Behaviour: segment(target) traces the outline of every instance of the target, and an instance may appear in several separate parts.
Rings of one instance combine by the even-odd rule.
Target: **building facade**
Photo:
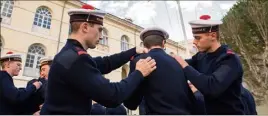
[[[68,9],[79,8],[85,3],[78,1],[18,1],[9,0],[5,1],[1,1],[1,16],[2,20],[1,24],[0,55],[4,55],[6,52],[11,51],[22,55],[22,69],[18,77],[14,77],[14,84],[19,87],[24,87],[29,80],[39,77],[39,71],[38,67],[40,58],[46,56],[54,56],[64,45],[70,33],[69,16],[67,13]],[[139,35],[143,28],[137,25],[133,24],[131,20],[120,18],[109,13],[104,20],[104,29],[103,33],[104,37],[100,42],[100,44],[94,49],[88,50],[89,54],[93,56],[104,56],[120,52],[136,46],[140,46],[141,40],[139,39]],[[129,69],[129,64],[125,64],[124,66],[104,76],[114,82],[119,81],[127,76]],[[166,50],[169,54],[171,52],[182,55],[185,57],[190,57],[193,53],[186,55],[186,48],[171,40],[167,40]],[[137,114],[137,110],[136,112],[130,112],[130,114]]]

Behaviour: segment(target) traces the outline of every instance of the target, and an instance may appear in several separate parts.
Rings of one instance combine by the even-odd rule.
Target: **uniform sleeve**
[[[243,89],[242,92],[243,90],[242,94],[242,98],[243,96],[245,97],[241,99],[245,99],[245,104],[247,104],[249,115],[257,115],[256,106],[255,101],[253,96],[250,92],[250,91],[245,88],[241,88]]]
[[[136,110],[137,108],[140,104],[142,100],[143,96],[143,89],[142,89],[144,84],[144,80],[135,90],[130,96],[131,97],[127,98],[124,102],[124,106],[131,110]],[[130,70],[129,75],[134,71],[136,66],[135,66],[137,61],[140,59],[138,58],[130,62]]]
[[[124,51],[120,53],[109,56],[101,57],[95,57],[94,59],[97,64],[97,66],[101,73],[104,74],[110,73],[111,71],[116,69],[127,63],[131,58],[133,56],[136,54],[136,48],[131,48],[133,49],[130,49],[126,51]]]
[[[195,67],[197,60],[198,53],[193,56],[191,56],[193,57],[189,59],[185,59],[185,60],[190,66]]]
[[[197,115],[206,115],[206,111],[204,98],[202,94],[203,93],[201,93],[198,91],[197,90],[194,94],[194,95],[196,99],[195,103],[196,101],[195,106],[195,111]]]
[[[3,93],[6,98],[11,102],[15,103],[18,102],[22,102],[28,98],[33,94],[36,90],[35,86],[33,84],[29,84],[26,88],[19,89],[15,87],[12,81],[7,78],[3,78],[2,82],[3,88]]]
[[[47,88],[47,80],[43,79],[40,79],[40,80],[42,83],[42,85],[38,92],[40,93],[43,99],[45,99],[46,92]]]
[[[199,91],[204,95],[209,95],[213,97],[217,97],[218,96],[228,88],[234,80],[235,80],[242,77],[243,73],[242,67],[239,61],[236,57],[235,55],[229,55],[220,63],[218,67],[214,69],[215,71],[211,74],[205,74],[201,73],[196,70],[191,66],[188,66],[183,69],[185,74],[187,77]]]
[[[125,99],[129,97],[143,79],[143,76],[141,72],[137,70],[130,74],[127,78],[120,81],[121,82],[110,83],[108,79],[104,78],[101,74],[99,70],[92,65],[93,61],[89,57],[85,55],[82,55],[78,57],[78,58],[73,64],[70,69],[68,74],[70,78],[69,79],[69,83],[70,83],[75,87],[83,92],[90,98],[100,104],[107,107],[115,107],[121,104]]]

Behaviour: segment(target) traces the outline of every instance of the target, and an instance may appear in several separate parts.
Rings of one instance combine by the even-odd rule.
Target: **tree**
[[[244,81],[250,88],[255,98],[257,104],[260,105],[268,101],[268,18],[267,20],[268,14],[268,0],[240,0],[235,4],[223,18],[223,24],[220,28],[221,32],[221,41],[229,45],[240,57],[243,64],[244,74]]]

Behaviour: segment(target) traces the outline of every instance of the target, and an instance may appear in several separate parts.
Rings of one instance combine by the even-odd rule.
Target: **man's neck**
[[[206,52],[211,53],[212,53],[216,51],[221,45],[218,41],[215,45],[214,43],[211,48]]]
[[[72,39],[74,39],[78,41],[82,46],[86,51],[88,48],[85,42],[86,41],[83,41],[82,37],[77,34],[71,34],[70,37]]]
[[[10,70],[6,69],[3,69],[3,71],[6,71],[12,78],[13,76]]]
[[[164,49],[162,47],[158,46],[153,46],[147,50],[149,50],[149,51],[156,48],[159,48]]]

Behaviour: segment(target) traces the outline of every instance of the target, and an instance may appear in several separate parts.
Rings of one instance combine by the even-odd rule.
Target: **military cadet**
[[[143,42],[145,47],[149,50],[148,54],[143,54],[135,57],[135,58],[130,64],[130,72],[134,71],[135,63],[141,58],[149,56],[153,58],[157,63],[157,69],[148,76],[136,90],[128,99],[124,101],[124,105],[129,109],[134,110],[139,106],[143,98],[145,100],[146,114],[149,115],[162,115],[167,114],[165,115],[186,114],[193,114],[192,110],[192,106],[195,99],[193,94],[191,90],[188,85],[188,84],[181,67],[177,61],[164,51],[163,47],[164,48],[166,41],[169,37],[168,33],[164,30],[160,28],[156,27],[152,27],[146,29],[141,32],[140,37]]]
[[[8,52],[7,55],[0,58],[0,62],[2,69],[0,72],[0,114],[3,115],[15,115],[20,113],[20,110],[18,106],[22,103],[28,98],[32,95],[40,88],[41,84],[38,80],[34,82],[30,85],[25,88],[21,88],[19,89],[15,87],[12,77],[14,76],[18,76],[21,69],[21,55],[17,54],[13,54],[13,52]]]
[[[200,20],[190,21],[194,38],[195,38],[193,42],[196,46],[198,48],[199,52],[190,59],[185,61],[179,56],[174,56],[176,60],[180,63],[183,68],[184,73],[189,81],[203,94],[205,100],[206,110],[208,115],[228,115],[226,114],[239,115],[244,114],[243,109],[244,111],[243,105],[241,101],[241,84],[242,80],[243,72],[242,66],[239,57],[226,45],[221,45],[219,38],[219,25],[223,23],[221,21],[211,20],[209,15],[204,15],[200,17]]]
[[[48,75],[50,68],[51,62],[52,64],[53,58],[51,57],[44,57],[39,60],[40,64],[40,77],[38,79],[34,79],[28,82],[27,86],[30,86],[33,82],[38,81],[42,82],[42,86],[39,90],[26,100],[23,106],[22,107],[24,113],[23,114],[27,115],[31,115],[35,113],[35,112],[39,112],[40,109],[39,106],[44,103],[45,96],[47,83]],[[28,107],[25,107],[26,106]]]
[[[105,57],[96,57],[94,58],[87,53],[87,48],[94,49],[100,40],[102,30],[103,20],[105,13],[94,9],[95,8],[89,5],[85,5],[80,9],[74,9],[69,11],[71,27],[72,31],[70,36],[65,45],[61,50],[54,58],[49,74],[46,98],[40,113],[41,115],[56,114],[70,114],[83,115],[90,114],[91,104],[91,99],[106,107],[115,107],[121,104],[136,88],[143,80],[146,76],[156,69],[156,64],[154,60],[149,57],[141,60],[137,63],[136,70],[131,73],[127,78],[115,83],[111,83],[108,79],[104,78],[101,74],[106,74],[120,67],[126,63],[135,55],[140,52],[135,48],[130,49],[117,54]]]

